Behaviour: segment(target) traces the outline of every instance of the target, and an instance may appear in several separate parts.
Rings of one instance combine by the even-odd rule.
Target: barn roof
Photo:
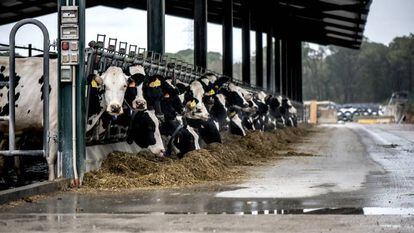
[[[252,28],[254,31],[257,25],[271,25],[275,27],[279,36],[283,38],[289,38],[326,45],[335,45],[352,48],[359,48],[361,44],[369,10],[372,0],[260,0],[255,1],[241,0],[233,0],[234,22],[234,27],[241,27],[242,21],[242,8],[248,4],[251,10]],[[0,3],[0,25],[11,23],[19,20],[25,18],[35,17],[56,12],[57,10],[57,0],[2,0]],[[193,8],[194,0],[166,0],[166,14],[187,18],[193,18]],[[118,1],[104,0],[86,0],[87,7],[91,7],[100,5],[123,9],[128,7],[146,10],[146,0],[122,0]],[[222,24],[223,0],[208,0],[208,21],[212,23]]]

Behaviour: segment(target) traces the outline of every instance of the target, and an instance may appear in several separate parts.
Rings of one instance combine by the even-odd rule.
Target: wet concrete
[[[318,155],[311,157],[290,157],[259,168],[251,169],[251,179],[238,185],[211,186],[180,189],[148,190],[144,191],[84,193],[70,192],[58,193],[32,203],[26,203],[10,208],[1,208],[0,213],[0,232],[13,226],[25,230],[54,232],[57,223],[62,231],[72,231],[77,227],[85,227],[89,229],[126,232],[131,231],[164,231],[168,229],[172,231],[208,231],[245,232],[260,231],[271,232],[275,229],[284,226],[285,232],[305,231],[312,232],[322,232],[334,229],[338,232],[369,232],[373,231],[394,232],[414,232],[414,168],[414,127],[410,125],[401,126],[383,125],[364,126],[352,124],[325,126],[321,130],[296,145],[297,150]],[[320,222],[319,227],[314,221]]]

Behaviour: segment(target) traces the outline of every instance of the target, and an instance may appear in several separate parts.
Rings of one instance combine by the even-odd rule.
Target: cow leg
[[[49,177],[49,181],[53,181],[56,177],[55,166],[57,154],[58,148],[57,140],[53,139],[51,139],[49,143],[49,154],[47,157],[48,169]]]

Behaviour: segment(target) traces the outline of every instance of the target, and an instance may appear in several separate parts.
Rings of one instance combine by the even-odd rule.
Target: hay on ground
[[[100,169],[86,174],[83,181],[83,187],[91,189],[107,189],[111,190],[154,187],[171,187],[191,185],[207,182],[233,181],[243,177],[244,171],[243,166],[248,166],[259,165],[269,160],[284,156],[283,154],[279,155],[278,152],[289,149],[288,144],[297,140],[308,132],[308,128],[303,126],[298,128],[288,128],[271,132],[250,132],[244,137],[240,137],[232,135],[227,135],[223,144],[214,143],[207,146],[203,149],[187,153],[183,159],[171,158],[163,158],[157,157],[150,153],[144,151],[134,154],[120,152],[116,152],[109,154],[106,160],[104,160]],[[290,152],[288,156],[294,156],[294,152]]]

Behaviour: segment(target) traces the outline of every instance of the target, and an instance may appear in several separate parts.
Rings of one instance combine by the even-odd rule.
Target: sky
[[[113,38],[118,38],[118,41],[125,41],[132,44],[136,44],[140,47],[146,47],[147,32],[146,25],[146,12],[129,8],[122,10],[99,6],[86,9],[86,41],[96,40],[96,34],[101,33]],[[378,42],[386,44],[390,43],[394,37],[399,36],[408,35],[414,32],[414,0],[373,0],[364,35],[372,41]],[[193,47],[192,30],[193,24],[192,20],[169,16],[166,16],[166,52],[176,52],[180,50]],[[32,26],[24,26],[18,32],[16,41],[17,45],[26,45],[31,43],[37,48],[41,48],[42,44],[42,38],[40,30]],[[222,52],[222,29],[221,25],[213,24],[208,23],[208,51]],[[36,18],[45,24],[49,31],[51,42],[57,37],[57,24],[56,13]],[[234,29],[233,37],[234,43],[234,61],[241,61],[241,29]],[[8,36],[11,29],[14,24],[0,26],[0,43],[8,44]],[[255,45],[254,47],[255,39],[253,32],[251,32],[252,54],[254,53]]]

